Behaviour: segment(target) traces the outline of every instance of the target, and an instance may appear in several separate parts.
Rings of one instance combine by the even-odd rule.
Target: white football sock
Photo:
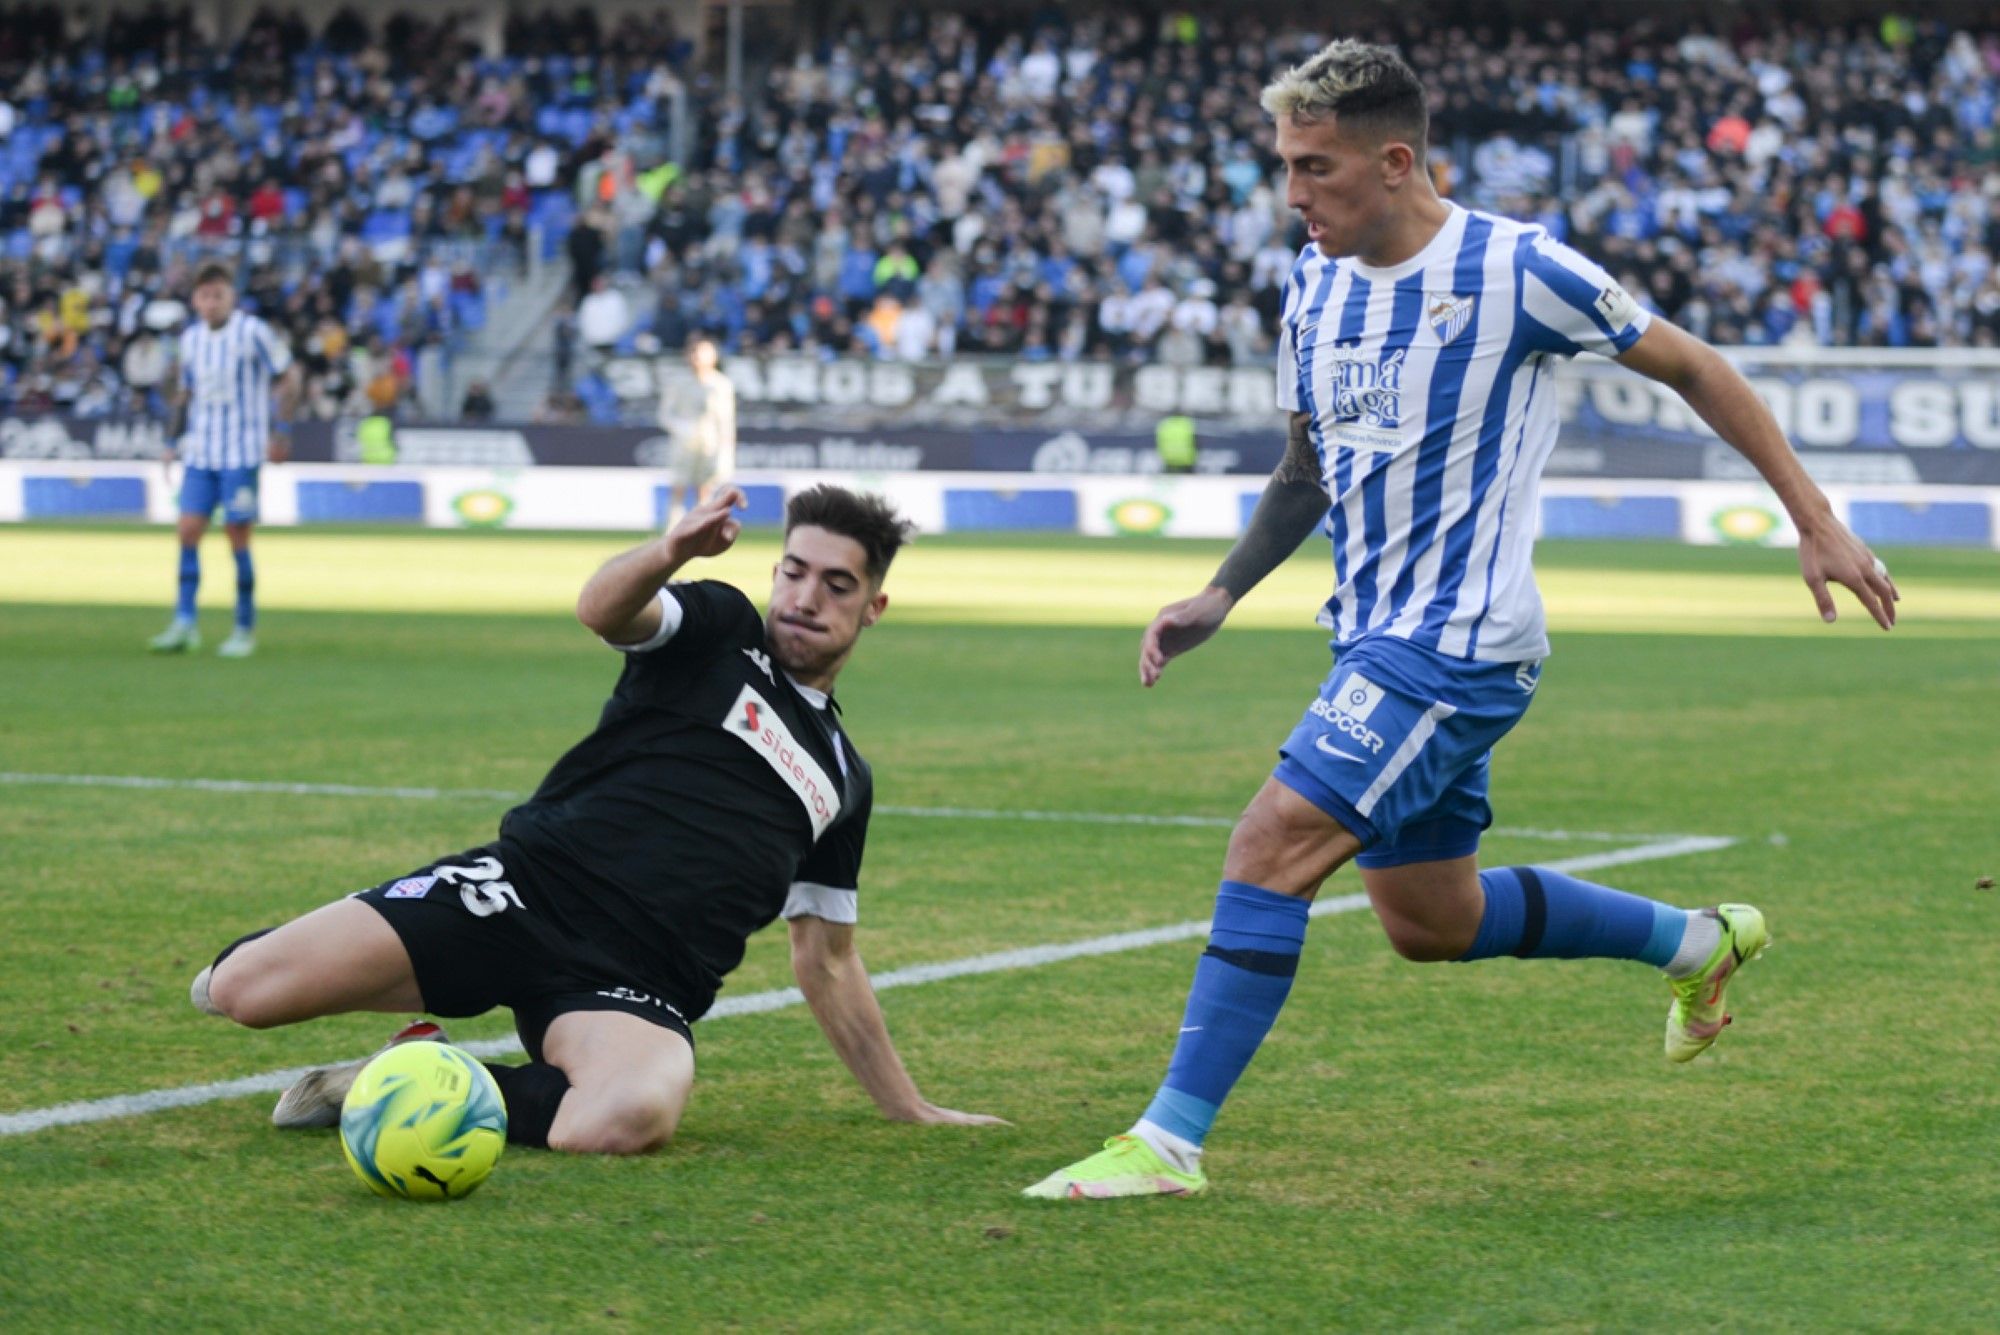
[[[1198,1171],[1202,1152],[1201,1147],[1145,1119],[1140,1119],[1128,1133],[1145,1142],[1171,1167],[1180,1172],[1193,1174]]]
[[[1703,909],[1690,912],[1682,941],[1674,956],[1663,969],[1670,978],[1684,978],[1697,972],[1708,960],[1720,939],[1722,926],[1720,918]]]

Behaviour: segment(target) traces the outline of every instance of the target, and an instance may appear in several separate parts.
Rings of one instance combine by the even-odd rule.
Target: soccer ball
[[[440,1042],[416,1041],[397,1044],[370,1060],[357,1076],[343,1103],[339,1133],[345,1158],[361,1180],[380,1195],[419,1200],[457,1199],[468,1195],[489,1175],[504,1147],[507,1118],[503,1097],[487,1068],[464,1051]]]

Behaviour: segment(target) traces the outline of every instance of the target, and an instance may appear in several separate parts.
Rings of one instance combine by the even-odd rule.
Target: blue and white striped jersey
[[[1332,543],[1336,588],[1320,618],[1340,645],[1373,635],[1398,636],[1458,659],[1501,662],[1539,659],[1547,654],[1544,614],[1530,565],[1541,471],[1555,443],[1559,415],[1551,381],[1554,361],[1587,350],[1613,356],[1632,347],[1651,319],[1604,270],[1537,227],[1451,205],[1447,223],[1421,252],[1393,268],[1372,268],[1353,258],[1331,259],[1310,242],[1294,265],[1285,296],[1277,359],[1278,406],[1307,414],[1331,505],[1324,527]]]
[[[177,445],[182,461],[189,467],[213,469],[258,467],[264,461],[272,429],[272,382],[293,363],[289,350],[262,319],[237,309],[218,330],[197,319],[181,334],[178,346],[181,384],[190,396],[184,434]]]

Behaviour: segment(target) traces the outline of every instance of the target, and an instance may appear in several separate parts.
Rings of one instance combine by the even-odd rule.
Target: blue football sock
[[[1461,958],[1467,961],[1504,955],[1525,957],[1633,959],[1663,968],[1674,958],[1691,916],[1689,911],[1585,881],[1546,868],[1510,867],[1481,871],[1480,880],[1485,897],[1484,913],[1475,942]]]
[[[255,618],[254,594],[255,586],[254,568],[250,551],[246,549],[234,552],[237,575],[237,597],[235,621],[236,627],[247,632],[254,628]]]
[[[178,594],[175,615],[178,621],[193,622],[196,618],[196,597],[200,581],[200,560],[198,546],[182,546],[180,550]]]
[[[1239,882],[1223,881],[1218,893],[1208,948],[1198,963],[1179,1037],[1165,1080],[1142,1119],[1199,1147],[1226,1098],[1274,1022],[1292,986],[1304,940],[1309,908],[1307,901]]]

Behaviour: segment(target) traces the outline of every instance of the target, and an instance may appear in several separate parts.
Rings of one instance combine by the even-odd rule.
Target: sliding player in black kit
[[[195,1006],[259,1029],[350,1011],[420,1011],[460,1017],[508,1006],[530,1060],[524,1065],[489,1064],[507,1102],[509,1141],[578,1152],[643,1153],[666,1144],[680,1120],[694,1077],[691,1023],[707,1010],[749,935],[782,915],[788,921],[796,980],[836,1052],[889,1119],[970,1125],[1000,1120],[938,1107],[921,1096],[895,1051],[853,939],[859,870],[872,798],[871,773],[842,730],[831,689],[858,637],[887,607],[882,581],[909,528],[883,500],[822,485],[792,498],[767,615],[725,583],[669,581],[689,560],[721,554],[736,540],[741,493],[729,487],[691,511],[669,533],[607,562],[579,594],[578,619],[627,656],[623,674],[594,731],[559,761],[530,800],[506,813],[497,839],[233,944],[193,981]],[[311,1071],[282,1096],[272,1118],[281,1127],[332,1126],[361,1062]],[[441,1036],[421,1021],[394,1041]]]

